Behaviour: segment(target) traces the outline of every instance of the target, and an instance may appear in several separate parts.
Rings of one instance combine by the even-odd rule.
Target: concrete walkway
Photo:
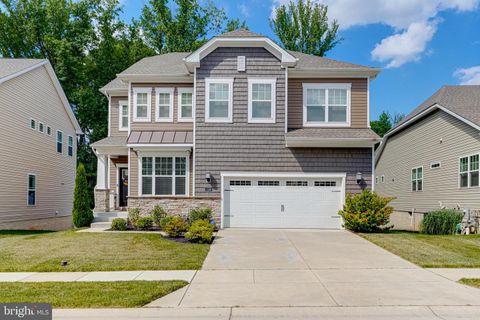
[[[147,281],[180,280],[191,282],[197,270],[173,270],[171,271],[117,271],[95,272],[0,272],[0,282],[101,282],[142,280]]]
[[[426,270],[428,270],[434,273],[451,280],[454,281],[458,281],[463,278],[475,278],[480,279],[480,268],[430,268]]]

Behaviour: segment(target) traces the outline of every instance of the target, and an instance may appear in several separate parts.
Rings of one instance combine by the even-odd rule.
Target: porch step
[[[91,224],[91,228],[96,229],[109,229],[111,226],[111,222],[94,222]]]
[[[110,222],[114,219],[116,218],[120,218],[127,219],[128,215],[128,212],[100,212],[98,213],[94,213],[94,223],[99,222]]]

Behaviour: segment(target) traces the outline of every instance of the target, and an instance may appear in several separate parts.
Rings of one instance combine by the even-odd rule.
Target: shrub
[[[173,216],[166,216],[162,218],[161,217],[159,225],[162,230],[164,230],[166,226],[173,218]]]
[[[205,243],[211,243],[213,235],[214,225],[212,225],[209,221],[205,220],[197,220],[190,226],[187,233],[185,233],[185,237],[190,240],[194,242]]]
[[[140,218],[140,210],[137,208],[129,208],[128,211],[128,220],[129,224],[135,227],[137,226],[137,222]]]
[[[121,231],[125,231],[127,228],[127,222],[125,219],[121,218],[116,218],[112,220],[111,225],[111,229],[114,230]]]
[[[159,205],[155,205],[152,211],[152,216],[154,223],[158,226],[160,226],[160,222],[162,218],[164,218],[167,214],[165,210],[160,206]]]
[[[365,189],[361,194],[347,195],[344,207],[338,214],[343,217],[345,224],[344,224],[347,229],[358,232],[374,232],[389,229],[385,226],[389,223],[389,217],[393,210],[393,208],[386,205],[395,198],[382,197],[373,192]]]
[[[137,220],[136,225],[135,227],[142,230],[146,230],[152,227],[153,225],[153,218],[149,216],[144,216],[146,217],[141,217]]]
[[[78,166],[76,175],[74,191],[74,196],[72,214],[72,221],[75,227],[89,227],[92,222],[93,222],[94,218],[92,209],[90,207],[91,202],[91,198],[89,193],[86,173],[84,165],[81,162]]]
[[[167,234],[171,237],[179,237],[183,234],[182,233],[186,231],[188,226],[183,218],[179,216],[173,216],[170,221],[166,224],[164,229]]]
[[[203,220],[210,221],[212,217],[212,210],[209,208],[204,208],[200,209],[194,209],[190,211],[188,216],[188,220],[191,224],[198,220]]]
[[[421,232],[426,234],[437,235],[446,235],[455,233],[457,224],[461,222],[463,218],[463,212],[449,209],[442,210],[429,212],[425,215],[421,225]]]

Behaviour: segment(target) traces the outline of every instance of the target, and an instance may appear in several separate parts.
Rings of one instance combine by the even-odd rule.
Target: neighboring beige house
[[[479,164],[480,150],[480,86],[447,86],[443,87],[411,113],[398,125],[386,134],[376,154],[375,189],[380,195],[396,197],[392,204],[395,210],[391,220],[397,229],[410,229],[417,230],[424,214],[429,211],[439,209],[443,207],[480,210]]]
[[[373,186],[373,145],[381,139],[369,128],[369,84],[381,70],[373,68],[286,50],[267,37],[245,30],[236,30],[213,38],[197,50],[190,53],[171,53],[149,57],[141,60],[122,72],[101,90],[109,99],[109,134],[106,138],[91,145],[98,158],[95,204],[97,212],[113,211],[128,207],[136,207],[147,213],[156,204],[163,206],[169,213],[185,215],[194,207],[211,207],[222,227],[282,228],[341,228],[342,220],[338,214],[347,193],[356,193]]]
[[[0,127],[2,131],[0,138],[0,206],[0,229],[39,229],[58,230],[70,228],[76,163],[76,138],[81,130],[51,65],[47,60],[29,59],[0,59]]]

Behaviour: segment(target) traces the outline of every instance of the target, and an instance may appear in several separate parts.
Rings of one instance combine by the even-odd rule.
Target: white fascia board
[[[185,62],[189,70],[193,70],[194,67],[199,65],[201,60],[210,53],[219,47],[263,47],[281,60],[283,66],[293,66],[297,63],[297,59],[270,39],[265,37],[260,37],[256,38],[213,38],[201,47],[184,59]]]
[[[153,82],[160,83],[193,83],[193,74],[152,74],[148,75],[142,74],[117,74],[117,77],[124,81],[128,81],[138,83],[149,83]]]
[[[41,60],[40,62],[29,67],[28,67],[16,72],[2,78],[0,78],[0,84],[7,81],[12,79],[29,72],[41,66],[45,65],[49,63],[48,60]]]
[[[345,178],[347,174],[343,172],[335,173],[316,173],[294,172],[248,172],[244,171],[234,172],[230,172],[221,172],[221,178],[228,177],[247,177],[254,178],[252,177],[269,178],[279,178],[302,177],[309,178],[307,177],[315,178],[319,177],[340,178]]]
[[[103,94],[108,97],[123,97],[128,96],[128,89],[106,89],[104,90],[100,89],[99,91]]]
[[[359,69],[351,68],[327,68],[319,70],[303,69],[299,69],[293,68],[289,70],[289,78],[321,77],[338,78],[343,78],[347,77],[352,78],[363,78],[367,77],[373,79],[380,73],[381,69],[375,68],[369,69],[357,68]]]
[[[127,144],[127,147],[131,148],[136,151],[148,151],[152,152],[159,151],[173,151],[171,152],[180,151],[187,151],[192,149],[193,145],[194,144]]]
[[[112,147],[104,146],[99,146],[97,147],[93,146],[92,148],[95,154],[98,155],[108,155],[115,156],[124,155],[128,155],[128,150],[126,146],[125,147],[121,147],[111,146]]]
[[[328,139],[322,139],[311,137],[286,137],[286,147],[325,147],[348,148],[362,148],[371,147],[380,141],[380,139],[370,138],[372,139],[358,138],[350,138]]]

